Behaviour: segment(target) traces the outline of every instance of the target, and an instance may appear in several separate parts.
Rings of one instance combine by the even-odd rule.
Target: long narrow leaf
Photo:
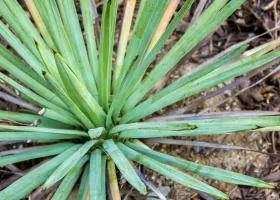
[[[74,146],[68,149],[59,155],[32,171],[27,174],[19,179],[8,187],[0,192],[0,199],[3,200],[17,200],[22,198],[44,182],[51,174],[57,166],[61,163],[76,151],[79,147],[79,145],[74,145]]]
[[[134,92],[131,96],[131,102],[135,106],[153,86],[178,62],[194,47],[208,34],[214,30],[244,2],[244,0],[231,1],[226,5],[227,1],[219,0],[215,0],[212,4],[192,26],[161,61],[157,65],[143,82]],[[193,35],[197,35],[194,39]]]
[[[212,187],[190,176],[164,164],[148,157],[142,154],[135,151],[121,143],[117,143],[118,146],[125,155],[125,156],[134,161],[144,165],[171,179],[193,189],[198,190],[215,197],[222,199],[228,199],[227,195]]]
[[[1,56],[5,58],[5,60],[9,61],[14,66],[19,69],[17,70],[20,71],[26,74],[31,77],[38,82],[44,86],[47,87],[46,81],[39,75],[38,75],[36,71],[31,68],[27,65],[22,62],[21,60],[5,47],[2,45],[0,45],[0,50]],[[0,65],[4,68],[5,68],[4,64]],[[7,69],[5,70],[7,70],[11,67],[7,67]],[[11,72],[9,73],[13,74],[15,73]],[[13,75],[16,76],[16,75],[17,74]]]
[[[78,123],[76,119],[72,114],[60,107],[46,100],[40,96],[36,94],[35,93],[19,84],[7,76],[1,73],[0,74],[0,79],[4,81],[20,91],[43,107],[44,107],[58,111],[61,115],[61,118],[65,118],[64,119],[63,123],[65,120],[66,122],[74,125]]]
[[[220,68],[182,87],[175,91],[171,92],[160,99],[149,98],[149,99],[142,103],[134,109],[127,113],[127,115],[123,117],[122,122],[126,122],[131,116],[133,121],[143,117],[153,112],[169,105],[184,98],[188,97],[192,95],[200,92],[217,84],[236,77],[241,75],[245,73],[270,62],[277,58],[280,54],[280,50],[276,50],[260,57],[256,57],[264,51],[263,50],[229,65],[223,68]],[[144,106],[146,111],[139,112]]]
[[[105,150],[111,157],[117,166],[120,171],[130,184],[137,189],[140,193],[145,194],[146,194],[146,190],[145,186],[140,179],[133,168],[129,162],[126,158],[113,141],[114,140],[107,140],[103,143],[103,147]]]
[[[50,188],[51,186],[63,178],[79,161],[88,151],[92,146],[98,142],[97,140],[93,140],[89,141],[83,145],[80,145],[80,148],[72,155],[62,163],[52,175],[53,176],[50,176],[43,186],[44,189]]]
[[[168,25],[171,19],[176,11],[177,8],[180,2],[180,0],[172,0],[174,1],[169,1],[169,3],[158,25],[150,42],[149,46],[147,50],[146,55],[150,53],[150,52],[159,40],[163,34],[165,32]],[[188,2],[190,2],[189,0]]]
[[[59,0],[58,3],[60,11],[63,21],[66,33],[69,39],[69,42],[76,60],[81,72],[85,85],[90,93],[97,99],[97,89],[94,78],[92,75],[92,69],[89,62],[88,56],[83,38],[78,18],[76,11],[75,5],[73,0]]]
[[[175,121],[173,122],[143,122],[127,124],[123,124],[115,126],[110,132],[111,133],[115,133],[130,130],[146,129],[161,130],[174,130],[172,131],[181,130],[190,130],[195,128],[195,125],[191,125],[188,121]]]
[[[87,156],[83,156],[79,161],[69,172],[65,177],[54,195],[52,198],[52,200],[67,200],[67,199],[80,176],[82,172],[82,168],[85,163],[89,160],[89,156],[85,155]]]
[[[182,136],[194,136],[211,135],[227,133],[241,131],[245,131],[254,130],[258,127],[257,126],[251,125],[237,125],[233,126],[222,125],[214,127],[208,126],[209,127],[196,128],[192,130],[178,131],[158,130],[149,129],[135,130],[130,130],[121,132],[119,137],[122,138],[151,138],[166,137],[177,136],[175,137]]]
[[[138,19],[132,34],[131,39],[129,45],[127,49],[128,54],[126,56],[117,81],[116,84],[115,92],[118,91],[123,82],[124,79],[127,73],[128,72],[132,62],[137,56],[140,44],[142,40],[141,40],[146,31],[150,21],[152,18],[158,4],[159,0],[156,0],[152,1],[145,1],[141,2],[141,8],[146,11],[141,14],[142,15],[138,15],[139,19]],[[146,44],[150,41],[149,40],[147,41],[143,41],[147,43]],[[139,52],[142,53],[142,54],[145,52]],[[150,30],[148,31],[152,31],[154,30]],[[145,50],[145,46],[144,49],[142,50]]]
[[[35,41],[36,47],[38,51],[39,52],[42,59],[48,72],[59,82],[62,87],[64,86],[60,76],[59,75],[57,67],[53,53],[53,51],[48,47],[47,46],[38,44],[37,41]]]
[[[52,133],[34,132],[0,132],[0,139],[1,141],[5,141],[24,140],[39,140],[37,141],[45,140],[49,140],[74,139],[79,139],[80,137],[74,135],[58,134]]]
[[[77,76],[71,69],[64,59],[58,54],[55,55],[55,56],[58,68],[60,74],[69,96],[73,101],[85,114],[96,126],[103,126],[105,123],[105,113],[100,106],[96,101],[90,94],[87,89],[83,84],[78,78]]]
[[[78,127],[76,126],[80,126],[80,123],[77,118],[73,119],[66,117],[63,115],[57,112],[47,108],[44,108],[38,112],[38,114],[50,119],[52,119],[68,124]]]
[[[113,132],[110,134],[118,133],[118,131],[122,131],[119,137],[128,138],[147,138],[158,137],[181,136],[195,136],[204,135],[219,134],[228,132],[257,130],[261,131],[265,131],[265,128],[268,127],[279,126],[279,121],[280,117],[276,116],[258,116],[254,117],[237,117],[219,118],[199,120],[178,121],[168,122],[171,126],[169,127],[175,127],[173,131],[171,130],[157,129],[159,130],[152,129],[148,129],[148,127],[155,127],[157,123],[149,122],[143,123],[143,129],[139,129],[142,123],[136,123],[128,125],[121,125],[115,127],[117,128],[110,130]],[[181,124],[186,124],[193,128],[190,130],[176,130],[175,132],[176,127]],[[162,124],[168,125],[163,122],[159,122],[158,127],[162,127],[161,123]]]
[[[173,166],[182,170],[189,171],[204,177],[234,184],[251,186],[263,188],[271,188],[273,187],[269,184],[257,179],[247,176],[233,172],[224,170],[217,168],[207,166],[177,158],[161,153],[154,151],[153,150],[144,148],[139,145],[135,144],[136,143],[127,142],[126,145],[133,149],[161,162]]]
[[[12,32],[4,25],[2,21],[0,21],[0,33],[17,52],[38,74],[42,76],[41,73],[42,70],[45,70],[45,68],[43,64],[26,48]]]
[[[154,32],[154,27],[157,26],[160,21],[161,16],[163,15],[166,8],[168,4],[168,0],[163,0],[165,1],[158,1],[156,8],[154,11],[153,16],[150,20],[149,23],[145,22],[141,22],[141,26],[140,25],[140,23],[139,22],[139,27],[136,27],[134,34],[138,35],[134,39],[136,40],[131,39],[131,41],[132,45],[134,41],[136,41],[135,45],[139,45],[140,46],[135,46],[133,50],[128,49],[128,51],[131,51],[127,54],[127,58],[131,56],[131,54],[136,53],[135,58],[135,62],[131,61],[132,63],[131,67],[127,75],[127,78],[123,80],[123,82],[122,87],[116,88],[119,90],[115,96],[114,95],[114,100],[110,109],[113,110],[113,118],[116,123],[117,119],[117,118],[120,111],[129,95],[135,86],[137,79],[133,78],[135,74],[135,72],[145,57],[145,53],[147,49]],[[142,30],[142,26],[146,27],[146,31]],[[110,116],[112,111],[111,111],[108,116],[109,118]],[[128,62],[127,59],[126,62]]]
[[[240,55],[247,49],[248,45],[244,45],[239,48],[235,49],[227,54],[221,58],[215,61],[206,67],[205,67],[200,70],[196,71],[192,73],[188,76],[184,77],[185,78],[180,79],[166,88],[165,88],[158,93],[153,97],[154,102],[155,101],[172,92],[200,78],[222,66],[226,64],[236,57]]]
[[[0,158],[0,166],[2,167],[6,165],[15,163],[27,160],[29,160],[37,158],[46,157],[59,154],[74,145],[71,143],[59,143],[61,144],[56,144],[38,149],[31,151],[20,153],[18,154],[1,157]]]
[[[182,7],[174,17],[170,24],[168,26],[166,30],[162,36],[156,44],[151,50],[144,60],[137,72],[135,73],[134,78],[134,79],[138,79],[137,82],[139,82],[145,73],[148,67],[152,62],[155,58],[161,48],[163,47],[167,40],[172,34],[176,27],[186,14],[190,8],[194,1],[195,0],[189,0],[191,1],[186,1]],[[131,109],[135,106],[134,104],[130,104],[130,98],[128,98],[127,102],[124,106],[123,109],[124,113]],[[137,87],[136,85],[135,89]]]
[[[135,11],[136,0],[128,0],[126,3],[125,12],[123,16],[123,19],[121,33],[119,41],[117,56],[115,70],[114,68],[113,84],[112,82],[113,91],[115,90],[118,79],[120,75],[121,70],[123,65],[126,52],[127,44],[129,39],[129,35],[133,19],[134,9]]]
[[[88,163],[85,168],[82,176],[80,185],[79,190],[77,196],[77,200],[86,200],[87,198],[88,192],[89,194],[89,182],[90,170],[89,172],[90,167]]]
[[[102,181],[105,179],[102,176],[106,174],[102,174],[102,151],[99,149],[97,149],[91,153],[90,162],[90,199],[93,200],[97,199],[100,200],[105,200],[106,195],[102,189],[106,183]]]
[[[14,126],[4,125],[0,125],[0,131],[19,131],[34,132],[38,132],[51,133],[60,134],[73,135],[85,137],[89,137],[89,136],[86,132],[75,130],[61,129],[43,128],[38,127],[24,126]]]
[[[26,13],[22,8],[18,1],[16,0],[3,0],[13,13],[14,14],[14,18],[19,22],[21,23],[17,23],[22,27],[23,30],[28,30],[28,35],[29,33],[30,37],[39,42],[40,44],[45,45],[45,43],[41,36],[36,29],[29,18],[26,14]]]
[[[53,77],[47,73],[44,73],[44,76],[50,85],[56,95],[62,99],[68,107],[82,123],[87,129],[91,129],[95,127],[93,123],[90,120],[81,110],[69,97],[63,88],[59,85],[57,81],[53,79]]]
[[[112,60],[114,40],[115,26],[117,14],[118,3],[117,1],[105,0],[103,6],[103,10],[101,28],[100,42],[100,46],[99,53],[100,51],[99,60],[99,67],[98,74],[99,72],[98,82],[99,80],[98,87],[98,97],[100,105],[104,108],[105,112],[109,110],[109,97],[111,93],[111,78],[112,64]]]
[[[55,49],[54,44],[46,27],[42,19],[34,2],[34,0],[24,0],[35,22],[38,27],[38,28],[44,39],[48,45],[49,47]]]
[[[1,0],[0,3],[0,12],[5,20],[11,27],[12,30],[16,33],[19,38],[23,43],[28,51],[33,55],[36,60],[37,58],[39,62],[40,61],[40,57],[33,42],[33,40],[29,33],[26,31],[25,27],[22,27],[22,23],[23,25],[25,20],[24,18],[21,19],[21,23],[17,23],[19,22],[19,19],[17,17],[22,14],[23,10],[20,6],[18,7],[13,5],[12,8],[10,4],[15,4],[15,2],[13,0],[9,1]],[[16,12],[17,10],[17,14],[16,15],[12,12]],[[14,47],[17,51],[16,46],[14,46]],[[25,17],[27,16],[24,13]],[[8,6],[9,4],[9,8]]]
[[[91,0],[82,0],[80,1],[83,19],[84,31],[86,35],[86,41],[88,53],[89,60],[94,78],[97,86],[98,82],[98,61],[96,41],[93,23],[93,12],[91,4]],[[96,99],[98,98],[96,97],[95,97]]]
[[[82,82],[83,80],[82,76],[78,65],[75,59],[75,57],[65,30],[62,21],[56,2],[56,0],[34,0],[36,6],[45,25],[46,26],[55,45],[55,49],[54,50],[58,51],[66,60],[69,64],[71,68],[77,75],[80,79]]]
[[[70,126],[60,122],[59,121],[51,120],[47,118],[37,115],[28,114],[24,113],[14,112],[4,111],[0,111],[0,120],[3,121],[17,122],[21,123],[25,123],[31,125],[31,124],[35,124],[39,127],[58,128],[70,128]]]

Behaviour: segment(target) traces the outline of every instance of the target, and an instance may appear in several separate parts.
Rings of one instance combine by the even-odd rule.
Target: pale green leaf
[[[76,11],[75,5],[73,0],[59,0],[58,3],[61,16],[63,20],[64,27],[69,40],[70,45],[72,49],[75,59],[79,67],[80,73],[81,71],[81,76],[83,77],[84,83],[88,90],[92,95],[93,97],[97,99],[97,90],[95,82],[93,75],[92,69],[89,62],[88,56],[82,34],[78,18]]]
[[[3,167],[3,166],[19,162],[32,159],[46,157],[59,154],[69,148],[75,144],[69,143],[59,143],[61,144],[56,144],[45,147],[40,148],[35,150],[21,153],[13,155],[4,156],[0,157],[0,166]]]
[[[44,128],[39,127],[25,126],[18,126],[4,125],[0,125],[0,131],[16,131],[33,132],[39,132],[48,133],[61,134],[72,135],[85,137],[89,137],[89,136],[86,132],[72,129],[73,130],[67,129],[62,129]]]
[[[79,178],[82,173],[83,165],[89,160],[89,156],[88,155],[84,155],[79,161],[67,174],[60,185],[59,186],[54,195],[52,198],[52,200],[67,200],[67,199],[75,185],[75,184]]]
[[[204,177],[216,180],[233,184],[251,186],[263,188],[273,188],[273,186],[260,180],[247,176],[233,172],[200,164],[181,159],[151,150],[151,149],[144,148],[136,144],[129,142],[125,144],[136,151],[140,152],[160,162],[162,162],[168,165],[170,165],[182,170],[188,171],[199,175]]]
[[[24,140],[37,140],[39,143],[42,139],[44,141],[54,140],[58,140],[65,139],[63,140],[70,139],[79,139],[80,137],[74,135],[58,134],[52,133],[34,132],[0,132],[0,141],[5,141]]]
[[[109,111],[109,97],[111,93],[111,79],[112,63],[112,59],[114,42],[115,28],[117,13],[118,5],[118,1],[106,0],[103,3],[103,11],[101,23],[100,44],[99,50],[99,54],[98,85],[98,95],[99,103],[105,111]]]
[[[81,7],[83,19],[84,30],[86,37],[86,42],[87,46],[88,54],[89,59],[92,70],[92,71],[96,84],[98,83],[98,55],[96,43],[94,28],[93,23],[93,12],[91,2],[92,4],[91,0],[80,0]]]
[[[164,164],[148,157],[142,154],[135,151],[121,143],[117,143],[118,146],[125,155],[125,156],[134,161],[144,165],[149,168],[150,168],[167,177],[183,185],[194,189],[205,193],[218,198],[221,199],[229,199],[227,195],[212,187],[184,173]]]
[[[246,0],[239,0],[231,1],[226,5],[227,1],[221,0],[215,0],[211,5],[201,16],[188,30],[166,55],[156,66],[147,77],[134,92],[131,96],[129,104],[135,105],[144,97],[146,93],[150,91],[159,80],[169,71],[189,52],[204,38],[210,33],[214,30],[226,19]]]
[[[101,189],[105,187],[105,182],[103,182],[105,179],[105,174],[101,172],[103,171],[105,171],[101,168],[105,166],[102,165],[102,152],[100,149],[96,149],[91,153],[90,160],[90,185],[90,199],[93,200],[97,200],[95,199],[101,200],[105,200],[106,198],[106,193],[102,193],[105,192]]]
[[[34,170],[33,170],[22,177],[0,192],[0,199],[3,200],[18,200],[24,197],[31,192],[37,187],[38,187],[51,175],[55,168],[71,155],[79,148],[79,145],[74,145],[74,146],[68,149],[59,155],[38,167]]]
[[[89,175],[90,177],[89,170],[90,167],[88,163],[84,169],[83,175],[82,176],[80,185],[77,196],[77,200],[86,200],[87,198],[87,196],[89,192]]]
[[[79,145],[80,147],[77,151],[63,162],[48,179],[43,186],[44,189],[48,189],[49,188],[64,177],[79,161],[89,150],[92,146],[98,142],[97,140],[92,140],[87,142],[83,145]]]
[[[115,163],[118,168],[123,175],[130,184],[142,194],[146,194],[147,193],[146,188],[142,181],[140,179],[131,165],[127,159],[112,140],[107,140],[103,142],[103,147],[108,154]]]
[[[64,84],[67,91],[67,93],[71,99],[83,112],[91,121],[92,123],[98,127],[102,127],[105,123],[105,113],[97,102],[88,91],[84,84],[81,82],[77,76],[71,69],[64,59],[58,54],[56,54],[55,57],[59,72]]]

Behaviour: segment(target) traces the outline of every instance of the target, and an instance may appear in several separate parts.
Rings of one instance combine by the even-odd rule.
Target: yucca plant
[[[151,64],[174,30],[191,6],[194,0],[186,0],[173,18],[170,13],[174,12],[179,1],[159,0],[141,0],[136,19],[132,24],[135,10],[136,0],[127,0],[115,63],[113,52],[118,0],[104,0],[100,37],[97,44],[93,15],[95,11],[91,0],[80,0],[83,26],[79,23],[74,0],[24,0],[34,20],[35,26],[16,0],[0,0],[0,12],[3,19],[0,23],[0,33],[15,51],[11,51],[0,45],[0,65],[13,76],[0,73],[0,79],[12,89],[5,88],[9,94],[1,92],[1,97],[25,108],[25,112],[17,112],[1,111],[0,141],[16,142],[33,141],[38,147],[27,148],[19,153],[0,157],[0,167],[15,163],[38,158],[48,157],[47,161],[25,175],[0,192],[0,200],[17,200],[23,198],[41,185],[44,191],[60,183],[52,199],[57,200],[67,199],[76,184],[80,185],[77,200],[89,199],[96,200],[106,199],[108,193],[114,200],[121,199],[117,178],[117,169],[127,182],[142,194],[146,194],[147,190],[135,166],[139,163],[185,186],[220,199],[229,199],[226,194],[190,176],[185,172],[191,172],[204,177],[234,184],[266,188],[273,188],[268,183],[240,174],[194,163],[157,152],[146,146],[143,139],[165,137],[211,135],[242,131],[265,131],[278,130],[280,125],[280,116],[258,116],[215,118],[181,121],[145,122],[142,119],[169,105],[196,94],[225,81],[232,79],[271,62],[280,56],[280,50],[270,51],[278,46],[279,42],[270,43],[252,54],[233,61],[245,51],[248,46],[242,46],[237,48],[203,68],[197,69],[158,92],[147,97],[152,88],[187,54],[201,41],[212,32],[238,8],[243,4],[245,0],[215,0],[189,28],[181,38],[163,58],[151,68]],[[106,180],[110,190],[106,193]],[[134,24],[131,36],[129,31]]]

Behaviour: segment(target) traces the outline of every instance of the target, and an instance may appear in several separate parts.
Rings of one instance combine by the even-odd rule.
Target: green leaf
[[[130,104],[136,105],[165,74],[169,71],[189,52],[204,38],[210,33],[214,30],[226,19],[245,1],[243,0],[239,0],[231,1],[226,5],[227,1],[221,0],[215,0],[211,5],[201,16],[188,30],[166,55],[155,67],[147,77],[134,92],[131,96]]]
[[[12,6],[9,4],[19,4],[13,0],[9,1],[0,1],[0,12],[5,20],[10,26],[11,28],[16,34],[26,47],[26,48],[35,59],[38,59],[38,61],[41,61],[39,55],[33,42],[33,39],[30,34],[30,29],[28,33],[26,27],[22,26],[25,22],[25,18],[24,17],[26,17],[25,13],[23,14],[25,15],[22,19],[19,20],[18,17],[22,15],[23,9],[20,7],[12,5]],[[18,50],[16,46],[12,46],[14,47],[16,51]],[[10,43],[13,44],[17,44],[15,43]],[[17,12],[16,13],[16,14],[13,13]],[[18,22],[20,21],[21,23]],[[32,33],[32,28],[31,31]]]
[[[87,142],[83,145],[80,145],[80,148],[72,155],[63,162],[48,179],[43,186],[44,189],[48,189],[49,188],[54,184],[63,178],[79,161],[88,151],[88,150],[98,142],[97,140],[92,140]]]
[[[77,200],[86,200],[87,198],[87,196],[89,192],[89,178],[90,174],[89,169],[90,167],[88,163],[85,168],[82,176],[80,185],[77,196]]]
[[[101,171],[101,184],[102,182],[101,186],[102,194],[104,194],[104,199],[106,199],[106,185],[107,187],[106,182],[106,169],[107,155],[102,155]]]
[[[79,161],[69,172],[65,177],[52,198],[52,200],[67,200],[67,199],[75,185],[75,184],[79,178],[82,173],[83,169],[83,165],[89,160],[89,156],[88,155],[84,155]]]
[[[55,48],[54,45],[54,44],[48,31],[42,19],[34,2],[34,0],[24,0],[26,5],[27,6],[30,13],[34,21],[37,26],[40,33],[43,37],[48,46],[53,49]]]
[[[59,155],[55,157],[49,161],[43,164],[22,177],[0,192],[0,199],[3,200],[18,200],[24,197],[38,187],[49,177],[56,167],[60,164],[71,155],[78,149],[80,145],[74,145]]]
[[[102,168],[103,167],[102,162],[102,151],[99,149],[97,149],[91,153],[90,162],[90,199],[93,200],[97,199],[100,200],[105,200],[106,198],[106,193],[102,193],[105,192],[101,189],[104,188],[105,188],[105,181],[104,183],[105,177],[105,173],[102,173],[102,171],[105,172]]]
[[[73,101],[84,113],[91,121],[94,125],[98,127],[102,127],[105,123],[105,113],[95,99],[93,98],[84,85],[79,79],[77,76],[71,69],[64,59],[58,54],[55,55],[55,56],[58,69],[66,89],[69,96]]]
[[[115,28],[117,13],[118,5],[118,1],[105,0],[103,6],[103,11],[101,25],[100,41],[99,56],[99,67],[98,74],[99,72],[98,81],[98,95],[99,103],[105,111],[109,111],[109,98],[111,90],[111,80],[112,64],[112,60],[114,41]]]
[[[126,158],[113,141],[114,140],[107,140],[103,142],[103,147],[108,154],[115,163],[122,174],[130,184],[142,194],[146,194],[147,193],[145,185],[142,182],[129,162]]]
[[[100,127],[95,129],[90,129],[88,132],[89,135],[91,139],[99,138],[100,136],[106,134],[106,129],[104,127]]]
[[[20,74],[24,74],[25,74],[29,76],[33,79],[35,80],[42,85],[42,86],[47,87],[46,81],[39,75],[38,75],[36,71],[35,71],[27,65],[25,64],[17,57],[11,52],[2,45],[0,45],[0,52],[2,57],[6,59],[5,60],[12,64],[14,67],[11,69],[3,63],[0,65],[4,68],[12,74],[16,77],[18,72]],[[15,66],[17,69],[18,70],[13,70],[14,68]],[[21,75],[17,75],[19,76]],[[22,75],[24,76],[26,75]],[[23,79],[22,81],[24,81]]]
[[[62,129],[44,128],[39,127],[25,126],[18,126],[4,125],[0,125],[0,131],[14,131],[37,132],[41,132],[48,133],[61,134],[72,135],[85,137],[89,137],[89,136],[86,132],[72,129],[73,130],[66,129]]]
[[[36,75],[32,74],[36,72],[31,70],[28,66],[25,65],[15,57],[6,49],[0,45],[0,51],[2,55],[0,57],[0,62],[1,66],[18,79],[42,97],[58,106],[65,108],[63,109],[67,109],[67,108],[63,102],[52,92],[47,88],[45,80],[40,79],[42,78],[36,74],[37,78],[36,79],[32,78]],[[34,76],[32,77],[30,76],[26,72]],[[44,84],[39,83],[42,82],[41,80],[43,80],[43,83]],[[40,82],[38,82],[39,79]]]
[[[173,121],[171,122],[154,122],[138,123],[123,125],[116,126],[116,128],[111,130],[113,135],[115,133],[121,132],[120,138],[147,138],[158,137],[181,136],[195,136],[206,135],[219,134],[228,132],[245,131],[252,131],[250,130],[259,131],[264,131],[266,127],[280,126],[280,116],[257,116],[255,117],[234,117],[222,118],[199,120]],[[193,129],[189,130],[175,130],[173,131],[171,127],[175,127],[179,124],[188,124]],[[153,128],[157,123],[159,128],[163,124],[167,125],[170,124],[170,130],[158,129]],[[143,129],[139,129],[140,125],[143,124]],[[148,129],[149,125],[151,128]],[[258,129],[261,128],[261,130]]]
[[[50,48],[46,47],[48,46],[38,44],[37,41],[35,41],[36,47],[44,63],[47,70],[52,76],[53,77],[57,80],[62,87],[64,86],[58,71],[57,67],[53,53]]]
[[[229,199],[227,195],[212,187],[186,174],[175,169],[155,160],[135,151],[121,143],[117,143],[118,146],[125,155],[126,157],[147,167],[152,169],[165,176],[183,185],[194,189],[205,193],[218,198],[221,199]]]
[[[23,140],[38,140],[39,142],[42,140],[52,140],[69,139],[79,139],[80,137],[74,135],[58,134],[52,133],[34,132],[0,132],[0,140],[4,141]]]
[[[191,172],[199,175],[204,177],[216,180],[233,184],[250,186],[264,188],[273,188],[273,186],[260,180],[247,176],[237,173],[208,166],[203,165],[185,160],[181,159],[151,150],[151,149],[144,148],[139,145],[135,144],[136,143],[127,142],[126,145],[131,148],[162,163],[173,166],[179,169]]]
[[[75,126],[80,126],[80,122],[75,118],[76,119],[71,119],[70,117],[70,119],[61,114],[57,112],[47,108],[44,108],[38,112],[38,114],[50,119],[52,119],[63,122],[64,123]]]
[[[22,8],[20,4],[19,4],[17,0],[4,0],[4,1],[14,15],[14,17],[22,28],[22,30],[27,31],[27,34],[33,39],[37,41],[41,44],[45,44],[44,40],[42,38],[33,24],[29,18],[26,13]]]
[[[42,116],[30,114],[15,112],[4,111],[0,111],[0,120],[13,121],[24,123],[31,125],[31,124],[35,124],[39,127],[58,128],[69,128],[72,127],[61,122],[49,119]]]
[[[45,147],[40,148],[35,150],[21,153],[13,155],[6,156],[0,157],[0,166],[2,167],[6,165],[15,163],[27,160],[31,160],[32,159],[46,157],[59,154],[69,148],[75,144],[71,143],[59,143],[61,144],[56,144]]]
[[[136,5],[137,1],[135,0],[128,0],[127,2],[126,0],[125,10],[123,16],[122,23],[122,27],[120,33],[118,47],[117,56],[115,65],[113,73],[112,89],[113,93],[115,93],[116,85],[117,84],[124,61],[125,56],[129,39],[131,27],[133,20]],[[143,6],[143,1],[141,1],[141,5]],[[138,17],[140,17],[139,13],[138,11]]]
[[[186,14],[190,8],[194,1],[195,0],[188,0],[190,1],[185,1],[185,2],[181,8],[174,17],[173,19],[168,26],[166,30],[162,36],[147,56],[140,65],[137,72],[136,71],[133,80],[139,82],[143,76],[143,75],[147,69],[154,60],[159,51],[164,45],[168,39],[172,34],[175,29],[179,23],[183,18]],[[124,112],[126,112],[136,105],[130,107],[130,103],[126,103],[123,108]],[[130,102],[129,100],[128,98],[128,102]]]
[[[71,69],[75,72],[81,81],[83,82],[83,78],[82,77],[81,72],[77,63],[68,38],[66,33],[65,30],[56,2],[56,0],[34,0],[37,8],[43,21],[46,26],[55,45],[55,49],[54,50],[58,51],[66,60],[69,64]]]
[[[56,114],[61,116],[59,121],[62,119],[64,120],[61,122],[64,122],[68,124],[75,125],[78,123],[75,116],[69,112],[58,106],[48,101],[35,93],[19,84],[7,76],[2,73],[0,73],[0,79],[4,81],[18,90],[43,107],[44,107],[57,111]]]
[[[141,2],[142,9],[146,12],[142,12],[138,17],[138,19],[133,31],[129,45],[127,49],[127,54],[125,57],[124,63],[122,67],[121,68],[120,74],[116,83],[116,87],[114,91],[119,92],[121,86],[124,80],[126,75],[130,68],[132,62],[139,53],[144,55],[145,46],[146,45],[149,44],[149,39],[152,39],[148,37],[146,41],[142,41],[145,34],[151,36],[155,28],[154,26],[152,30],[148,28],[153,17],[157,18],[159,17],[154,14],[156,12],[157,6],[161,7],[161,5],[160,5],[162,1],[156,0],[152,1],[146,1],[142,3]],[[141,49],[142,51],[140,51],[140,46],[141,42],[145,45],[143,46],[142,44]],[[167,2],[164,0],[164,4],[165,3]]]
[[[80,0],[81,7],[82,13],[84,30],[86,37],[86,41],[88,54],[89,60],[92,70],[93,74],[96,84],[98,83],[98,60],[95,34],[94,30],[93,21],[93,12],[91,2],[91,0]]]
[[[134,78],[135,72],[139,67],[140,64],[144,58],[147,50],[149,46],[149,43],[152,38],[156,27],[160,21],[161,17],[164,13],[169,1],[165,0],[160,0],[162,1],[157,1],[157,3],[152,11],[152,16],[149,20],[145,21],[145,19],[139,23],[139,27],[135,27],[135,38],[133,34],[130,44],[128,48],[128,53],[125,60],[124,69],[126,64],[132,65],[131,66],[127,75],[127,76],[123,81],[122,87],[117,87],[117,93],[114,98],[112,105],[110,109],[113,110],[113,118],[115,122],[117,122],[117,118],[121,109],[125,103],[131,92],[137,83],[137,78]],[[145,13],[149,13],[151,11],[146,9]],[[110,118],[111,111],[108,116]],[[131,44],[136,45],[131,47]],[[121,74],[120,79],[123,74]],[[148,9],[152,9],[148,7]]]
[[[248,45],[245,45],[241,47],[233,50],[221,58],[215,61],[209,65],[199,70],[195,70],[192,72],[187,76],[178,80],[174,83],[165,88],[153,96],[153,101],[156,101],[174,91],[206,75],[220,67],[226,64],[233,59],[241,54],[247,49]]]
[[[212,72],[185,85],[176,90],[169,93],[159,99],[152,97],[148,99],[127,113],[122,119],[121,123],[125,123],[131,121],[135,121],[156,111],[178,101],[191,96],[204,90],[214,86],[227,80],[230,80],[241,75],[259,67],[272,61],[280,56],[280,50],[276,50],[260,57],[257,56],[264,51],[260,49],[260,51],[248,57],[246,57],[225,67],[217,69]],[[145,108],[145,111],[142,109]]]
[[[80,26],[78,18],[76,11],[75,5],[73,0],[61,0],[59,1],[58,2],[59,8],[63,21],[66,33],[68,37],[71,48],[72,48],[75,59],[80,69],[81,74],[83,78],[85,85],[90,93],[91,93],[93,97],[97,99],[97,90],[93,74],[92,69],[89,62],[88,56]]]
[[[169,137],[174,136],[172,137],[185,136],[193,136],[212,135],[221,134],[225,133],[241,131],[255,130],[258,126],[250,125],[234,125],[230,126],[221,125],[217,126],[211,126],[199,128],[195,128],[192,130],[179,131],[165,130],[141,129],[143,130],[130,130],[121,132],[119,138],[152,138],[165,137]]]
[[[237,117],[217,118],[213,119],[195,120],[190,120],[184,121],[184,122],[197,126],[202,127],[217,126],[221,125],[230,126],[237,125],[235,126],[244,125],[253,125],[258,127],[275,126],[280,125],[280,116],[248,116],[246,117]]]
[[[0,21],[0,33],[7,41],[16,51],[37,73],[42,76],[41,73],[42,70],[45,70],[45,68],[43,64],[27,49],[13,33],[4,25],[2,21]]]
[[[190,130],[195,128],[195,126],[190,124],[188,123],[190,122],[182,121],[175,121],[171,122],[144,122],[127,124],[123,124],[115,126],[110,132],[110,134],[130,130],[148,129],[159,130],[171,130],[175,131],[184,130]]]
[[[44,73],[44,76],[56,95],[61,98],[68,107],[72,112],[82,123],[87,129],[90,129],[95,127],[91,121],[89,119],[80,109],[69,97],[63,88],[58,84],[56,80],[54,80],[52,76],[50,74],[46,73]]]

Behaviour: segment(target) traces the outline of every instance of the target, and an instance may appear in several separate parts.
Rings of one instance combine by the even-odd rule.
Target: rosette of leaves
[[[161,28],[172,0],[141,0],[130,39],[129,36],[132,25],[136,0],[127,0],[122,29],[118,46],[116,63],[113,58],[116,19],[118,6],[117,0],[104,0],[100,36],[97,41],[93,18],[95,11],[91,0],[80,0],[80,7],[82,15],[82,24],[80,24],[74,0],[24,0],[34,21],[30,20],[26,13],[16,0],[0,0],[0,9],[2,20],[0,24],[0,33],[13,49],[13,52],[0,45],[0,64],[12,77],[0,72],[0,79],[16,91],[6,90],[10,93],[0,97],[26,108],[27,112],[16,112],[0,111],[0,117],[3,122],[0,126],[0,140],[9,142],[18,141],[33,141],[39,147],[26,148],[23,152],[0,157],[0,167],[32,159],[49,157],[44,163],[29,172],[0,192],[0,200],[17,200],[26,196],[39,187],[46,189],[59,185],[52,199],[67,199],[76,184],[80,185],[77,200],[89,199],[98,200],[106,199],[109,193],[113,199],[121,199],[117,179],[117,169],[127,182],[143,195],[147,193],[146,186],[135,167],[137,163],[145,166],[185,186],[220,199],[229,199],[226,194],[194,178],[185,172],[190,172],[204,177],[234,184],[266,188],[273,188],[268,183],[240,174],[184,160],[149,149],[143,142],[145,138],[210,135],[242,131],[269,131],[279,128],[279,116],[232,117],[197,120],[158,122],[142,122],[141,119],[150,115],[157,111],[183,99],[190,97],[227,80],[232,79],[271,62],[280,56],[280,50],[271,51],[275,46],[269,45],[248,56],[232,61],[246,50],[247,46],[237,48],[203,68],[197,69],[154,94],[146,97],[153,87],[187,54],[231,15],[246,0],[215,0],[189,28],[180,39],[150,71],[150,66],[178,24],[188,11],[194,0],[186,0],[171,21]],[[106,193],[106,179],[110,190]]]

